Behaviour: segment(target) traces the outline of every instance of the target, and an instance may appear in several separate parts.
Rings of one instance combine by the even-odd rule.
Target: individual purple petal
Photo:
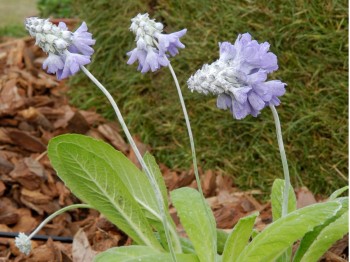
[[[250,115],[251,109],[249,103],[247,102],[243,104],[238,103],[240,102],[234,101],[233,100],[231,112],[232,112],[234,118],[238,119],[238,120],[242,119],[248,115],[249,113]]]
[[[263,99],[254,92],[251,92],[248,97],[248,100],[250,104],[254,110],[258,111],[262,110],[265,106],[266,105]]]
[[[251,84],[259,83],[262,82],[266,81],[267,77],[267,72],[263,70],[258,70],[257,72],[247,75],[247,82]]]
[[[72,45],[68,47],[68,51],[72,53],[79,53],[79,50],[77,49],[78,48],[73,45]]]
[[[63,69],[59,69],[58,71],[57,69],[56,76],[58,80],[59,80],[63,79],[62,78]]]
[[[141,73],[145,73],[149,71],[150,69],[153,72],[160,68],[158,61],[158,57],[156,52],[148,50],[147,54],[143,67],[141,71]]]
[[[158,61],[160,65],[164,67],[169,65],[169,61],[167,57],[164,55],[162,55],[158,54]]]
[[[179,53],[178,52],[177,48],[184,48],[185,46],[181,43],[179,39],[186,34],[187,30],[188,29],[183,29],[183,30],[169,34],[164,34],[158,33],[154,34],[158,41],[158,46],[160,55],[164,55],[167,51],[168,52],[173,56],[174,56]]]
[[[224,43],[219,43],[220,53],[220,58],[218,59],[225,61],[232,59],[234,59],[234,58],[236,54],[235,46],[228,42],[222,42]]]
[[[91,56],[94,52],[93,48],[91,46],[95,44],[95,40],[93,39],[92,38],[92,34],[88,32],[87,24],[84,21],[79,28],[73,33],[72,42],[72,47],[76,48],[81,54]],[[73,50],[75,49],[70,49]]]
[[[280,100],[276,97],[273,97],[269,102],[269,104],[273,104],[271,105],[278,106],[280,104]]]
[[[265,85],[269,87],[272,91],[272,94],[275,96],[280,96],[284,95],[286,90],[285,89],[286,84],[284,83],[279,80],[273,80],[265,82]]]
[[[50,73],[56,73],[59,69],[63,69],[64,65],[64,60],[63,62],[62,57],[51,53],[49,53],[49,56],[44,60],[43,65],[43,69],[46,69],[47,67],[47,72]]]
[[[285,86],[286,84],[278,80],[271,80],[273,81],[269,81],[257,84],[258,85],[254,85],[254,89],[255,93],[259,95],[265,102],[269,102],[274,96],[280,96],[284,95],[285,91]]]
[[[147,51],[136,48],[132,49],[134,50],[128,52],[127,54],[130,58],[128,59],[127,64],[131,65],[132,64],[136,61],[138,60],[141,65],[143,64],[147,54]]]
[[[253,88],[247,87],[232,87],[234,88],[230,88],[230,92],[232,93],[234,97],[238,102],[242,104],[246,102],[247,100],[248,95],[246,94]]]
[[[270,52],[269,52],[265,54],[262,54],[260,58],[261,62],[260,64],[262,69],[264,69],[269,73],[277,70],[278,68],[277,60],[277,56],[274,54]]]
[[[76,73],[80,70],[80,66],[82,66],[90,63],[90,57],[88,56],[83,55],[79,54],[71,53],[67,51],[66,54],[64,67],[61,74],[61,71],[57,76],[59,81],[60,80],[66,78],[69,76],[73,75]]]
[[[246,34],[239,34],[234,44],[234,46],[237,52],[241,52],[242,48],[244,48],[248,43],[249,42],[251,41],[251,35],[248,33],[244,33]]]
[[[226,110],[227,109],[231,109],[232,107],[232,100],[231,96],[228,95],[224,93],[223,93],[219,95],[217,99],[217,107],[220,109]]]
[[[153,72],[157,70],[162,66],[167,66],[169,62],[165,55],[161,55],[157,52],[154,50],[149,49],[147,53],[147,55],[141,71],[141,73],[145,73],[149,71],[150,70]]]

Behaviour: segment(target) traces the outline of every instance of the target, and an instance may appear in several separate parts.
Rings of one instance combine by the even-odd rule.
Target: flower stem
[[[276,108],[272,105],[270,105],[270,107],[272,111],[275,123],[277,136],[278,146],[279,144],[279,149],[281,157],[284,175],[285,184],[283,194],[282,215],[282,217],[287,215],[288,213],[288,209],[289,191],[291,186],[289,172],[287,160],[285,152],[284,147],[281,129],[281,125],[280,122]]]
[[[28,238],[30,239],[34,236],[49,222],[54,218],[59,215],[67,211],[78,208],[94,208],[87,204],[74,204],[69,206],[68,206],[61,209],[55,212],[48,217],[30,234]]]
[[[150,171],[143,159],[127,127],[120,111],[116,103],[111,95],[105,87],[83,66],[80,66],[81,69],[90,79],[103,93],[105,95],[112,106],[127,138],[138,160],[146,174],[149,180],[156,197],[158,201],[159,207],[160,212],[162,217],[162,222],[168,244],[169,250],[171,254],[173,261],[177,261],[176,258],[175,253],[172,242],[170,236],[166,215],[164,205],[164,203],[161,192],[153,175]]]
[[[189,138],[190,139],[190,143],[192,154],[193,166],[198,190],[200,193],[202,197],[202,201],[204,206],[204,208],[207,214],[207,218],[210,219],[210,215],[208,209],[206,208],[206,204],[207,204],[204,196],[199,175],[196,156],[195,147],[193,136],[189,119],[182,93],[178,80],[174,71],[170,63],[170,61],[168,66],[175,83],[180,101],[180,102],[185,119],[186,124]],[[216,235],[216,232],[212,232],[213,235]]]
[[[199,176],[199,175],[196,156],[195,147],[193,136],[189,119],[187,111],[183,97],[181,89],[179,85],[178,80],[174,71],[170,63],[170,61],[168,66],[169,68],[175,83],[180,101],[182,109],[184,115],[187,128],[188,134],[190,141],[191,150],[192,152],[193,166],[196,180],[198,189],[202,196],[204,197]]]

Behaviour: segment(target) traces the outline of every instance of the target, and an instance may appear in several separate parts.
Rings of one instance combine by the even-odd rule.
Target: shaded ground
[[[107,121],[94,112],[76,109],[70,105],[66,95],[68,88],[63,81],[58,82],[54,76],[47,75],[41,68],[44,55],[34,44],[34,39],[26,38],[0,44],[0,217],[0,234],[24,232],[28,234],[48,215],[64,206],[79,202],[62,183],[51,166],[46,153],[46,146],[49,139],[60,134],[69,132],[85,134],[108,142],[126,155],[137,164],[134,154],[120,135],[119,128],[115,123]],[[40,234],[47,238],[65,237],[65,241],[32,241],[34,251],[28,257],[18,252],[12,237],[0,237],[0,261],[46,261],[90,261],[94,254],[114,246],[129,245],[132,241],[94,210],[76,210],[59,216],[41,230]],[[270,203],[261,203],[254,198],[261,191],[240,191],[234,184],[232,179],[212,170],[200,172],[204,192],[216,219],[218,228],[231,229],[240,218],[256,211],[261,213],[254,227],[261,231],[271,220],[271,210]],[[193,170],[184,171],[171,169],[162,164],[160,165],[168,190],[185,186],[196,187]],[[323,261],[345,262],[348,242],[346,237],[334,246],[326,255]],[[298,208],[317,202],[314,196],[305,188],[297,189]],[[170,207],[170,211],[178,228],[179,232],[183,233],[174,209]],[[141,152],[145,152],[149,147],[137,140]]]

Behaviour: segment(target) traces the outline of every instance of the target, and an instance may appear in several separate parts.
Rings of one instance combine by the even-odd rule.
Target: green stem
[[[182,93],[178,80],[174,71],[170,63],[170,61],[168,66],[175,83],[177,90],[180,102],[185,120],[189,138],[190,140],[191,151],[192,153],[193,166],[196,180],[198,189],[202,197],[201,197],[204,207],[205,210],[207,214],[208,219],[210,219],[210,214],[208,213],[208,209],[206,208],[206,204],[207,204],[203,193],[200,179],[198,169],[196,156],[194,140],[188,115]],[[211,232],[214,236],[216,233],[216,229],[215,232]]]
[[[288,213],[288,209],[289,191],[291,186],[289,172],[287,160],[286,155],[284,148],[283,139],[282,137],[281,126],[280,122],[276,108],[272,105],[270,105],[270,107],[272,111],[275,123],[277,136],[278,146],[279,144],[279,149],[281,157],[284,175],[285,184],[283,194],[282,215],[282,217],[287,215]]]
[[[193,165],[196,180],[198,189],[202,196],[204,197],[199,176],[199,175],[196,156],[195,147],[193,136],[189,119],[187,111],[183,97],[181,89],[179,85],[178,80],[174,71],[170,63],[170,61],[168,66],[169,68],[175,83],[180,101],[180,102],[185,119],[187,129],[189,138],[190,140],[190,144],[192,153]]]
[[[74,204],[69,206],[68,206],[61,209],[55,212],[48,217],[30,234],[28,238],[30,239],[34,236],[49,222],[54,218],[59,215],[67,211],[78,208],[94,208],[87,204]]]
[[[80,66],[81,69],[90,79],[103,93],[105,95],[112,106],[127,138],[138,160],[146,174],[149,180],[156,197],[158,201],[159,208],[162,218],[162,222],[168,244],[169,250],[172,256],[173,261],[177,261],[176,258],[175,253],[170,236],[167,221],[164,205],[164,203],[161,192],[154,177],[147,166],[142,157],[130,133],[119,109],[116,103],[111,95],[105,87],[83,66]]]

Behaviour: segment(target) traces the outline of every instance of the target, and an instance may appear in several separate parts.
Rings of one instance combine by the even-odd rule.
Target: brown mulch
[[[48,215],[61,208],[79,201],[56,175],[50,164],[46,151],[47,143],[51,138],[64,133],[76,133],[85,134],[106,141],[125,154],[137,165],[137,161],[128,144],[124,140],[118,124],[108,121],[93,111],[84,111],[71,106],[66,95],[67,87],[64,81],[57,81],[55,77],[45,73],[41,68],[45,56],[30,37],[6,41],[0,44],[0,232],[24,232],[28,234],[36,228]],[[74,238],[73,243],[64,243],[50,239],[46,241],[32,241],[33,250],[29,256],[22,255],[15,246],[13,237],[0,237],[0,261],[90,261],[95,254],[114,246],[129,245],[131,240],[94,210],[75,210],[63,214],[57,217],[40,231],[41,235]],[[255,226],[259,231],[271,222],[271,203],[261,203],[256,198],[261,192],[257,190],[243,192],[237,188],[231,178],[213,170],[200,171],[204,193],[214,213],[218,228],[231,229],[239,219],[258,210],[260,215]],[[160,165],[168,190],[186,186],[196,187],[193,170],[186,171],[171,169],[161,164]],[[348,240],[347,236],[327,252],[323,261],[347,261]],[[306,188],[297,190],[299,207],[315,203],[315,198]],[[135,136],[140,151],[144,152],[151,149]],[[178,225],[175,208],[170,207],[171,214]]]

